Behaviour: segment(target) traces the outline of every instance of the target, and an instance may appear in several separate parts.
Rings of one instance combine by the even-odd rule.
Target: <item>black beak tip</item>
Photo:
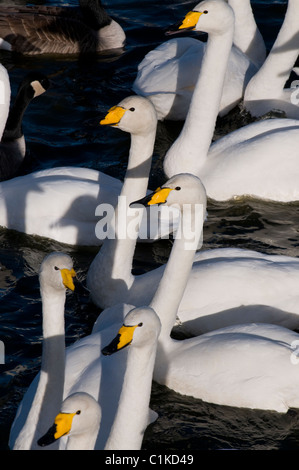
[[[55,440],[54,434],[56,433],[56,424],[52,424],[54,425],[50,427],[46,434],[43,435],[37,442],[37,443],[40,447],[44,447],[49,445],[56,441]]]
[[[101,351],[104,356],[107,356],[112,354],[111,351],[112,350],[109,350],[108,346],[104,348],[103,347],[102,351]]]

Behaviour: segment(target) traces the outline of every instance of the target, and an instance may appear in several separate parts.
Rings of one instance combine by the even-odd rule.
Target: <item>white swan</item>
[[[299,144],[299,121],[288,119],[274,119],[253,123],[233,132],[211,144],[221,96],[222,86],[233,37],[233,11],[224,1],[200,2],[188,18],[194,20],[188,24],[209,33],[207,48],[199,77],[193,95],[188,114],[181,133],[167,152],[164,159],[164,171],[168,177],[181,172],[188,172],[199,176],[205,185],[208,196],[213,199],[222,201],[241,196],[249,196],[269,200],[287,202],[299,199],[299,190],[298,186],[299,168],[297,153],[297,144]],[[214,74],[214,59],[218,58],[218,72]],[[208,11],[207,15],[202,13]]]
[[[105,356],[113,354],[128,346],[128,358],[116,415],[107,441],[104,450],[140,450],[142,443],[144,432],[148,424],[148,410],[151,393],[152,377],[156,354],[157,342],[161,327],[160,319],[152,309],[145,307],[131,310],[126,316],[124,322],[116,337],[102,351]],[[88,416],[78,401],[82,392],[78,392],[66,398],[62,406],[61,412],[55,420],[55,424],[44,437],[40,438],[39,445],[47,445],[64,435],[68,436],[66,450],[74,450],[93,449],[96,444],[96,439],[99,431],[102,414],[101,407],[96,400],[89,395],[83,394],[83,406],[88,398],[88,407],[86,411],[90,412],[90,407],[95,410],[94,416],[90,421]],[[104,361],[110,362],[108,356]],[[115,375],[119,372],[115,370]]]
[[[256,118],[273,110],[285,111],[286,118],[299,119],[298,96],[294,87],[288,88],[284,88],[298,56],[299,46],[299,35],[298,31],[299,11],[299,3],[295,0],[288,0],[288,6],[283,23],[276,40],[267,58],[262,66],[259,70],[251,79],[247,85],[245,90],[243,102],[244,107]]]
[[[178,120],[184,120],[187,114],[198,75],[200,71],[203,57],[206,47],[205,43],[194,38],[187,37],[172,39],[163,43],[148,53],[139,65],[136,79],[133,84],[133,89],[136,93],[147,97],[154,103],[159,119]],[[228,2],[233,8],[236,14],[236,26],[233,46],[229,58],[219,110],[220,117],[226,114],[243,98],[245,87],[250,79],[257,71],[266,56],[265,44],[256,25],[249,0],[229,0]]]
[[[38,72],[32,72],[27,74],[22,81],[18,89],[14,102],[10,108],[11,91],[9,77],[6,69],[0,63],[0,107],[1,111],[0,118],[0,181],[6,180],[15,176],[21,165],[25,156],[26,150],[26,146],[25,139],[22,128],[22,122],[25,111],[32,100],[46,91],[49,87],[50,83],[46,76]]]
[[[26,393],[19,407],[11,429],[9,446],[15,450],[27,450],[36,448],[36,439],[42,435],[47,429],[60,408],[63,394],[64,375],[65,369],[64,363],[65,349],[64,308],[67,288],[74,290],[73,278],[75,274],[71,257],[60,253],[52,253],[46,257],[41,265],[39,277],[42,302],[43,328],[43,338],[41,371],[34,383],[34,387],[30,387]]]
[[[0,49],[17,52],[28,55],[47,54],[74,54],[90,52],[100,52],[112,49],[120,49],[124,46],[126,37],[122,27],[108,15],[102,5],[100,0],[80,0],[78,8],[66,6],[60,7],[34,5],[36,6],[11,6],[3,5],[0,9],[0,28],[1,34]]]
[[[189,334],[198,334],[230,324],[236,324],[246,316],[248,321],[260,321],[279,324],[291,328],[299,328],[299,296],[297,287],[299,280],[299,260],[288,256],[272,256],[248,250],[228,248],[195,253],[195,259],[178,312],[181,327]],[[152,299],[164,272],[165,266],[137,275],[131,271],[138,232],[138,223],[134,223],[134,231],[129,234],[126,229],[135,219],[126,216],[127,206],[138,192],[145,194],[146,181],[136,181],[132,172],[131,177],[127,179],[124,188],[127,198],[127,203],[119,205],[114,221],[113,236],[105,241],[90,266],[87,276],[87,285],[93,302],[103,310],[123,302],[136,306],[147,305]],[[146,139],[153,142],[155,130],[153,108],[146,99],[139,97],[128,97],[120,106],[121,116],[117,115],[119,108],[112,108],[112,112],[107,114],[105,124],[113,123],[121,129],[128,129],[133,133],[131,160],[135,153],[142,159],[142,153],[139,149],[144,147],[144,137],[137,136],[141,129],[146,130]],[[219,293],[218,299],[214,298],[215,291]],[[134,107],[134,113],[125,111]],[[152,218],[151,224],[158,219]],[[133,115],[136,112],[136,121]]]
[[[175,320],[177,310],[191,270],[196,244],[201,235],[202,225],[196,222],[196,217],[205,210],[206,195],[201,181],[193,175],[183,174],[175,176],[169,180],[151,196],[146,197],[142,204],[165,204],[169,206],[174,204],[181,209],[181,230],[176,238],[161,281],[150,305],[159,316],[162,324],[158,345],[154,374],[154,380],[184,395],[188,395],[221,405],[274,410],[280,412],[285,412],[291,407],[299,407],[299,398],[298,394],[299,376],[296,369],[296,357],[299,334],[276,325],[262,324],[243,324],[220,329],[195,337],[179,341],[171,338],[170,333]]]
[[[0,183],[0,226],[33,235],[37,235],[53,239],[63,243],[74,245],[101,245],[103,241],[98,229],[104,214],[100,211],[104,204],[111,209],[116,206],[121,192],[123,198],[134,198],[146,193],[155,137],[157,121],[154,108],[145,98],[135,96],[131,100],[128,113],[133,118],[135,113],[129,109],[136,107],[136,103],[145,103],[140,112],[145,108],[149,108],[151,112],[144,121],[142,113],[135,122],[141,125],[138,130],[144,134],[139,139],[139,146],[135,147],[138,138],[133,135],[127,171],[123,182],[102,172],[86,168],[76,167],[61,167],[39,171]],[[168,224],[162,226],[160,232],[155,234],[152,229],[151,240],[168,234]],[[122,120],[124,124],[123,131],[129,132],[125,124],[127,117]],[[141,241],[148,240],[146,230]],[[119,106],[126,106],[126,100]]]

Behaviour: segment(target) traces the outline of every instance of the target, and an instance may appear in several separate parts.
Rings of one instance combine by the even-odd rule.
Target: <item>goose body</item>
[[[109,436],[105,446],[105,450],[140,450],[142,443],[144,432],[148,424],[148,409],[151,392],[152,377],[157,345],[157,341],[161,327],[160,320],[154,311],[147,307],[133,309],[125,316],[123,325],[114,339],[102,349],[103,361],[109,363],[113,353],[122,354],[122,349],[128,347],[127,365],[122,380],[121,392],[117,406],[117,410]],[[56,426],[50,428],[48,433],[40,439],[39,445],[47,445],[66,433],[67,437],[66,450],[80,450],[95,449],[97,437],[102,421],[102,406],[92,397],[83,392],[76,392],[64,400],[61,413],[55,420]],[[94,410],[94,418],[87,414],[85,419],[84,404],[88,398],[88,410]],[[78,399],[83,399],[83,409],[79,406]],[[71,422],[64,413],[72,413]],[[112,374],[116,375],[120,372],[116,369]],[[106,380],[105,375],[101,380]],[[76,414],[81,414],[77,418]],[[62,421],[66,422],[64,426]]]
[[[138,67],[138,72],[132,88],[136,93],[147,97],[154,103],[159,119],[178,120],[185,120],[198,76],[200,72],[206,47],[206,43],[190,37],[171,39],[163,43],[147,54]],[[265,44],[256,25],[249,0],[228,0],[236,13],[236,23],[234,43],[229,56],[223,87],[223,91],[219,107],[219,115],[224,116],[239,103],[244,94],[245,88],[250,79],[257,71],[266,56]]]
[[[183,340],[175,340],[170,337],[171,329],[174,323],[178,306],[187,283],[190,270],[192,266],[196,243],[201,235],[202,225],[198,224],[190,239],[190,229],[197,216],[197,211],[204,212],[206,201],[205,189],[198,178],[190,174],[181,174],[173,177],[154,193],[140,202],[144,204],[162,204],[179,206],[182,215],[180,235],[176,238],[161,281],[150,305],[160,317],[162,326],[159,338],[153,379],[179,393],[221,405],[272,410],[285,413],[291,406],[297,408],[299,404],[298,389],[299,377],[296,373],[296,351],[299,337],[297,333],[276,325],[245,323],[212,331],[199,336]],[[203,5],[207,8],[211,2],[205,1]],[[186,211],[185,206],[191,206],[190,211]]]
[[[233,14],[231,9],[229,15],[220,8],[222,2],[216,1],[209,10],[209,14],[200,14],[199,19],[196,15],[201,11],[201,3],[194,8],[194,27],[208,32],[209,36],[204,62],[193,95],[188,114],[181,133],[167,152],[164,159],[164,173],[169,177],[180,172],[188,172],[198,175],[205,185],[208,197],[221,201],[243,196],[286,202],[298,200],[299,194],[297,182],[299,169],[296,147],[299,140],[298,120],[288,119],[274,119],[253,123],[231,133],[211,144],[218,112],[222,86],[233,37]],[[215,57],[219,57],[218,66],[218,74],[211,82],[210,75],[213,68]],[[223,5],[229,10],[229,5]]]
[[[1,37],[0,48],[28,55],[49,54],[75,54],[93,52],[100,52],[115,49],[122,49],[125,43],[125,33],[119,24],[109,16],[103,7],[100,0],[81,0],[78,8],[74,7],[34,6],[0,6],[0,25]]]
[[[243,104],[246,109],[255,117],[261,116],[273,110],[283,111],[288,119],[298,119],[299,115],[298,106],[298,96],[294,87],[286,88],[285,85],[295,64],[298,55],[299,45],[299,40],[297,27],[299,19],[299,6],[297,0],[289,0],[283,24],[267,58],[257,73],[251,79],[247,85],[245,90]]]
[[[60,253],[52,253],[45,258],[41,266],[39,277],[42,301],[43,317],[43,344],[41,370],[33,383],[26,393],[19,407],[10,432],[10,448],[16,450],[32,450],[36,448],[36,441],[48,428],[60,407],[63,395],[65,366],[64,356],[65,352],[64,307],[67,287],[74,291],[74,285],[72,279],[75,274],[71,257]]]
[[[26,150],[26,146],[25,139],[22,128],[22,122],[25,111],[32,100],[46,91],[49,86],[49,80],[43,74],[36,72],[32,72],[26,75],[20,85],[14,102],[10,108],[11,91],[9,77],[5,68],[0,64],[1,94],[1,100],[0,104],[1,110],[0,134],[1,138],[0,147],[0,182],[14,177],[21,165],[25,156]]]

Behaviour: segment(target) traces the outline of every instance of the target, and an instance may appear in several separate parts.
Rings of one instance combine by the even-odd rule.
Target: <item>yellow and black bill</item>
[[[157,205],[164,204],[167,202],[167,198],[172,190],[174,188],[160,187],[157,190],[149,194],[143,198],[137,201],[132,202],[129,207],[132,207],[139,204],[144,206],[147,207],[153,205]]]
[[[102,354],[105,355],[111,355],[124,348],[128,346],[132,342],[135,329],[140,325],[137,325],[129,326],[123,325],[114,339],[107,346],[102,349]]]

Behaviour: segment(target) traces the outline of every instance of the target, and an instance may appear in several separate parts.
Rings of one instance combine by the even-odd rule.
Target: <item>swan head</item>
[[[69,396],[63,401],[60,412],[56,417],[53,424],[49,429],[45,435],[38,440],[38,445],[42,447],[48,446],[61,437],[67,435],[70,437],[75,435],[79,436],[88,433],[97,433],[101,422],[101,409],[97,401],[90,395],[84,392],[78,392]]]
[[[146,98],[135,95],[124,98],[117,106],[113,106],[108,112],[104,119],[100,121],[100,125],[108,125],[120,128],[120,129],[133,135],[146,135],[151,132],[156,132],[157,120],[157,115],[153,104]]]
[[[164,205],[169,206],[176,205],[181,211],[188,205],[192,206],[196,204],[202,205],[205,213],[207,202],[207,197],[205,188],[200,179],[195,175],[187,173],[182,173],[172,177],[163,185],[145,197],[130,204],[131,207],[137,204],[141,204],[145,206],[158,205]]]
[[[192,11],[188,12],[182,22],[177,27],[178,31],[191,30],[199,31],[211,34],[221,34],[234,27],[234,13],[232,8],[227,3],[222,0],[205,0],[195,6]]]
[[[66,254],[54,252],[46,256],[41,265],[39,275],[40,282],[41,288],[45,287],[64,291],[68,288],[74,290],[75,288],[73,280],[76,274],[73,266],[73,262],[70,256],[66,255]]]
[[[146,344],[152,345],[157,341],[161,328],[161,323],[159,317],[151,307],[139,307],[130,311],[125,317],[123,325],[118,332],[116,336],[109,345],[102,349],[102,353],[105,355],[110,355],[130,345],[133,347],[142,347]]]

